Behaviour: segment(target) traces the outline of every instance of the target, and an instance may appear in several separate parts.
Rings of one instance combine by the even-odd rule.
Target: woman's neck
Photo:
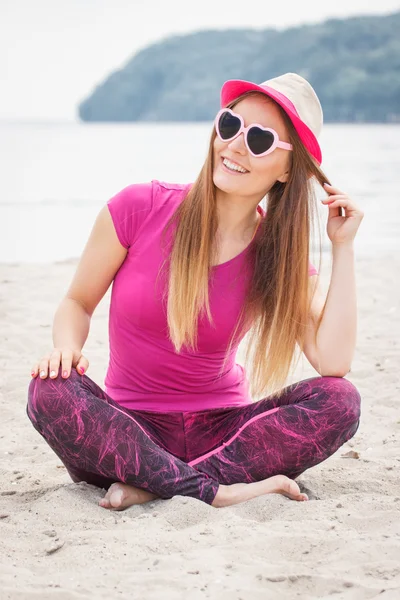
[[[221,238],[231,240],[235,242],[245,242],[253,238],[260,222],[261,216],[257,209],[258,204],[254,206],[244,206],[242,200],[239,202],[222,201],[217,202],[218,226],[217,235]]]

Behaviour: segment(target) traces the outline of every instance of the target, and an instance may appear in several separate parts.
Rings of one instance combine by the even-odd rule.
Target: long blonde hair
[[[293,150],[290,154],[289,177],[287,183],[276,182],[267,195],[267,214],[258,227],[262,229],[254,240],[250,258],[254,266],[249,289],[238,320],[231,336],[220,373],[222,373],[234,344],[238,344],[245,334],[249,335],[244,362],[250,385],[249,391],[253,398],[273,394],[278,397],[291,369],[295,367],[296,344],[302,349],[312,297],[309,292],[309,257],[310,235],[315,223],[315,194],[313,186],[314,177],[321,185],[329,181],[301,141],[291,121],[284,111],[277,105],[285,122]],[[216,190],[213,180],[214,147],[215,132],[213,128],[206,160],[195,182],[164,228],[163,235],[175,223],[176,229],[171,250],[161,267],[160,272],[167,264],[169,268],[167,315],[170,340],[178,353],[184,344],[196,351],[198,319],[203,310],[212,325],[213,321],[209,301],[209,280],[212,266],[217,256],[216,235],[218,224],[216,205]],[[259,92],[248,92],[230,104],[232,109],[242,98]],[[323,311],[317,324],[318,331]]]

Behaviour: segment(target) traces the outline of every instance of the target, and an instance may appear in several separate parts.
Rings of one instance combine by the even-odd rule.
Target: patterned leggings
[[[126,409],[113,400],[90,378],[73,370],[68,379],[32,379],[29,386],[27,412],[32,423],[65,465],[73,481],[84,481],[106,489],[114,482],[120,481],[149,491],[164,499],[177,495],[190,496],[212,505],[220,484],[255,482],[277,474],[283,474],[293,479],[309,468],[326,459],[357,432],[360,416],[360,395],[354,385],[342,377],[317,377],[303,380],[285,388],[283,396],[278,400],[268,397],[244,406],[212,409],[193,412],[155,412]]]

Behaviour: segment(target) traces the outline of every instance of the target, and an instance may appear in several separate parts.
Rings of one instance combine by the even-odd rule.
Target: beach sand
[[[317,598],[398,600],[400,596],[400,396],[399,354],[400,332],[399,281],[400,257],[356,258],[359,315],[358,342],[352,370],[346,377],[356,385],[362,397],[361,424],[355,436],[326,461],[302,474],[297,480],[303,490],[309,493],[310,502],[296,502],[275,493],[230,508],[216,509],[195,499],[177,496],[169,500],[158,500],[120,512],[109,512],[96,504],[105,492],[86,483],[72,484],[63,465],[30,423],[25,412],[31,365],[52,347],[51,329],[54,312],[71,281],[77,260],[47,265],[4,265],[0,267],[1,376],[0,493],[0,600],[45,599],[198,599],[209,598],[234,600],[297,599]],[[91,329],[84,352],[90,362],[88,375],[102,387],[108,358],[108,320],[110,289],[93,315]],[[318,375],[305,361],[297,372],[296,380]],[[328,283],[328,264],[321,278]],[[358,453],[358,458],[343,456],[350,451]]]

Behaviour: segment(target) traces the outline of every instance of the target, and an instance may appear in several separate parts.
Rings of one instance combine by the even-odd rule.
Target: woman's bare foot
[[[261,481],[247,484],[245,483],[240,483],[229,485],[220,485],[217,494],[214,499],[212,506],[219,508],[241,503],[259,496],[271,493],[279,493],[293,500],[300,501],[308,501],[308,494],[301,493],[298,484],[293,480],[283,475],[277,475]],[[142,504],[158,498],[158,496],[145,490],[119,482],[111,485],[104,498],[99,501],[99,506],[112,510],[123,510],[135,504]]]
[[[108,490],[104,498],[99,501],[99,506],[112,510],[123,510],[135,504],[141,504],[158,498],[158,496],[147,491],[122,483],[113,483]]]
[[[261,481],[247,484],[243,483],[228,485],[220,485],[217,494],[214,499],[212,506],[219,508],[241,503],[259,496],[271,493],[279,493],[293,500],[300,501],[308,501],[308,494],[301,493],[298,484],[293,480],[283,475],[276,475]]]

